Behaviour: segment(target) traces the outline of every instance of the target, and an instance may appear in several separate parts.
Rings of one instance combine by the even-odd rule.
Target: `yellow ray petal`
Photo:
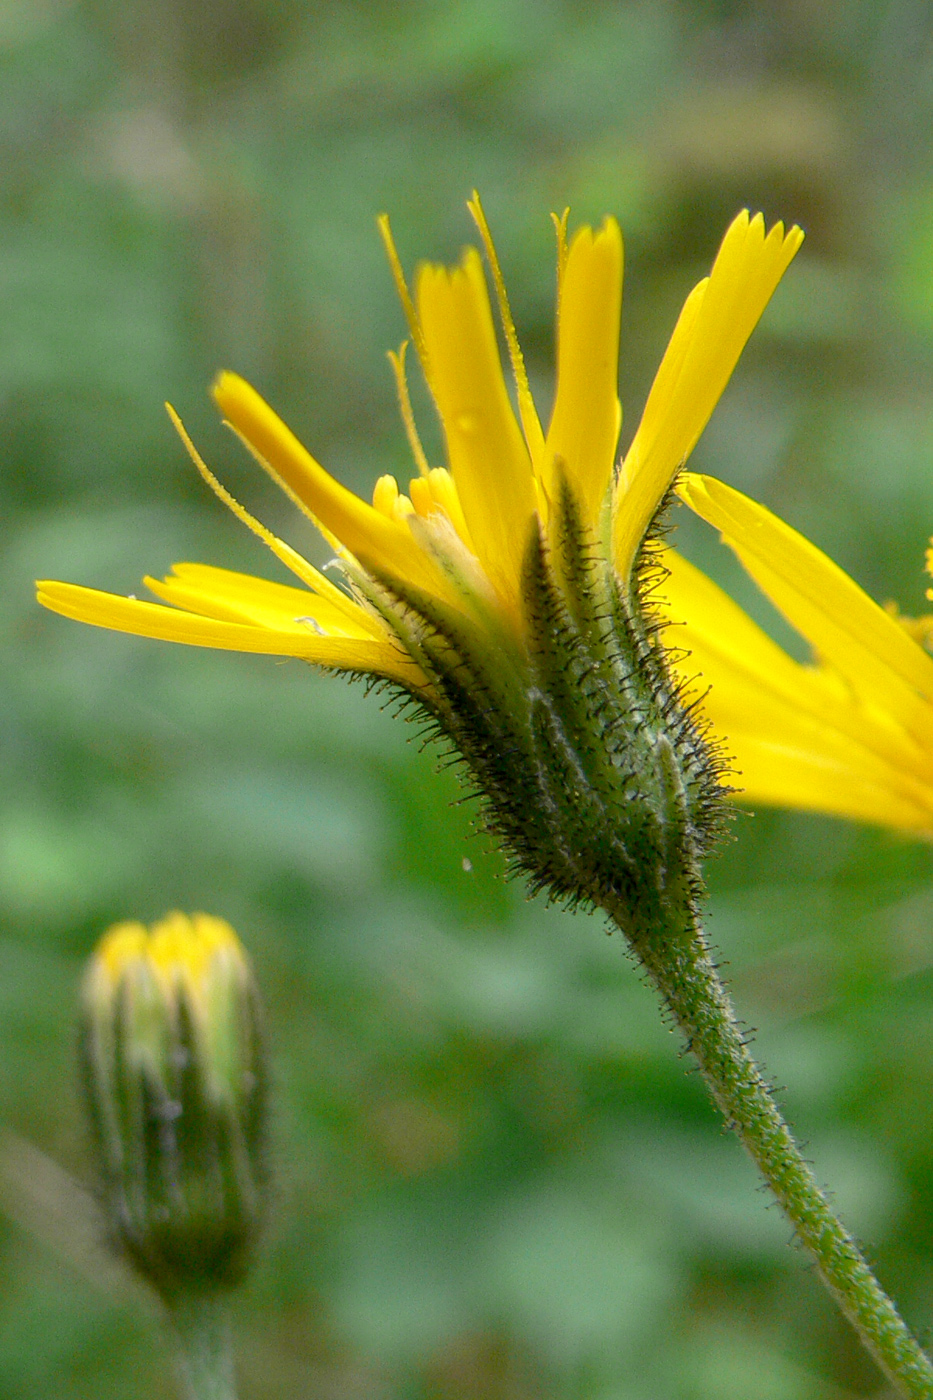
[[[421,476],[427,476],[431,469],[419,435],[410,398],[405,364],[408,342],[403,341],[397,353],[389,351],[388,356],[394,374],[400,414],[412,454]]]
[[[743,801],[807,811],[929,835],[933,832],[933,808],[901,794],[887,781],[876,781],[847,765],[841,765],[810,747],[803,750],[776,732],[766,736],[734,727],[729,730],[728,747],[735,757],[735,783],[742,793]]]
[[[506,391],[482,266],[476,249],[469,249],[457,269],[423,264],[417,275],[417,304],[434,378],[433,387],[446,438],[450,467],[470,535],[484,569],[503,601],[516,604],[520,572],[535,504],[530,458]]]
[[[741,684],[760,696],[780,701],[797,715],[808,717],[877,755],[882,761],[927,785],[933,778],[933,750],[881,705],[877,693],[861,694],[836,668],[798,663],[781,648],[715,583],[671,548],[661,555],[669,575],[657,591],[666,600],[670,618],[687,620],[668,629],[667,642],[674,647],[685,646],[692,654],[682,669],[688,672],[692,663],[700,663],[707,682],[712,682],[714,668],[719,678],[728,677],[732,692]],[[757,705],[749,697],[748,714],[754,716]]]
[[[701,707],[733,763],[735,784],[750,799],[916,829],[933,827],[933,766],[927,753],[877,706],[864,706],[834,672],[794,662],[715,584],[673,550],[665,550],[663,560],[670,574],[657,589],[671,619],[688,619],[666,628],[665,642],[676,649],[673,666],[692,695],[702,697]]]
[[[544,444],[544,436],[530,389],[523,357],[514,324],[504,281],[495,248],[478,192],[474,190],[467,206],[479,230],[492,274],[500,313],[500,317],[513,371],[520,417],[529,453],[534,464],[540,460]]]
[[[688,624],[681,637],[691,656],[675,666],[694,694],[703,694],[702,707],[724,749],[732,758],[740,789],[759,781],[749,766],[747,754],[750,744],[757,755],[776,751],[795,760],[798,771],[835,775],[837,804],[847,802],[846,789],[871,787],[925,811],[929,821],[933,821],[933,787],[910,762],[912,747],[908,740],[899,747],[884,724],[876,725],[871,714],[860,714],[852,704],[829,703],[822,673],[799,666],[797,695],[792,700],[739,663],[732,654],[693,632]],[[788,801],[787,806],[814,806],[802,792],[799,801]],[[784,789],[789,798],[793,788],[788,776]]]
[[[422,477],[411,479],[409,486],[409,496],[414,511],[423,518],[429,517],[436,509],[436,504],[433,498],[428,481]]]
[[[390,520],[394,518],[399,495],[398,483],[392,474],[384,474],[377,479],[373,492],[373,505],[376,510]]]
[[[749,685],[785,701],[793,707],[807,709],[818,715],[853,698],[836,675],[812,666],[801,666],[764,632],[732,598],[674,549],[666,546],[658,555],[667,575],[658,585],[652,599],[671,623],[665,633],[665,643],[676,651],[684,646],[691,654],[680,669],[686,673],[700,661],[705,674],[711,664],[719,667],[719,673],[745,679]]]
[[[403,522],[411,513],[413,508],[411,500],[399,492],[398,484],[394,476],[387,474],[377,479],[373,493],[373,504],[375,509],[390,520]]]
[[[383,243],[390,269],[418,356],[426,383],[433,394],[434,390],[432,371],[424,335],[405,277],[395,244],[388,215],[383,214],[377,217],[377,227]]]
[[[680,491],[687,504],[717,529],[773,603],[807,639],[819,655],[839,672],[863,703],[880,706],[917,739],[927,751],[933,751],[933,659],[841,569],[809,541],[757,503],[712,478],[688,475]]]
[[[364,564],[390,572],[432,591],[438,584],[437,573],[419,549],[405,523],[390,520],[340,484],[323,469],[249,383],[232,373],[222,372],[211,389],[218,407],[264,468],[283,481],[337,540]]]
[[[561,283],[556,396],[544,453],[543,478],[548,497],[555,498],[555,462],[560,462],[580,506],[584,522],[595,527],[610,479],[621,420],[621,409],[618,397],[618,358],[624,248],[617,221],[607,218],[598,233],[586,226],[575,233],[566,257]]]
[[[735,785],[749,800],[933,832],[933,784],[906,757],[895,752],[885,725],[875,726],[870,715],[860,715],[853,706],[821,706],[821,673],[799,668],[800,690],[795,704],[730,664],[730,658],[705,651],[703,641],[693,636],[688,626],[685,639],[693,654],[688,664],[710,685],[701,705],[731,759]]]
[[[556,302],[557,324],[559,329],[560,299],[563,276],[566,265],[568,251],[567,242],[567,230],[570,212],[569,207],[565,207],[560,217],[553,211],[550,216],[555,232],[556,241],[557,279],[557,291]]]
[[[170,404],[165,404],[166,409],[173,424],[198,471],[214,493],[249,530],[259,538],[282,563],[315,593],[327,599],[336,610],[344,614],[352,621],[359,606],[291,547],[277,537],[249,513],[218,480],[208,467],[194,445],[178,415]]]
[[[143,579],[148,589],[164,601],[189,611],[220,619],[289,631],[296,622],[315,625],[326,635],[387,640],[386,628],[356,603],[354,616],[312,593],[225,569],[193,563],[181,563],[173,566],[172,572],[165,580]]]
[[[623,462],[615,492],[613,523],[613,551],[617,570],[627,578],[640,543],[661,498],[696,443],[724,389],[748,339],[804,236],[796,226],[786,234],[780,222],[766,234],[761,214],[751,219],[744,210],[728,229],[708,280],[694,289],[681,316],[647,402],[643,418]]]
[[[444,468],[434,468],[429,472],[428,483],[432,498],[436,504],[446,515],[469,550],[475,554],[474,548],[459,499],[456,486],[449,472]]]
[[[643,455],[648,445],[658,440],[665,427],[665,415],[669,412],[686,357],[694,340],[696,325],[710,279],[708,277],[701,280],[691,291],[685,301],[649,393],[634,441],[621,465],[617,494],[620,510],[622,493],[632,493],[634,489],[634,469],[637,455],[631,449],[638,443],[638,453]]]
[[[290,628],[268,628],[203,617],[173,608],[56,581],[40,581],[37,585],[37,600],[52,611],[81,622],[144,637],[221,649],[293,657],[323,666],[382,675],[407,685],[424,686],[423,674],[394,644],[372,640],[322,636],[309,625],[295,621]]]

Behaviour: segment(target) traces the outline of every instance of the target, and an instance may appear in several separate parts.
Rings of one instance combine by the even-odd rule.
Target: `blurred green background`
[[[389,209],[404,261],[454,257],[472,232],[463,203],[474,184],[483,191],[539,399],[549,402],[554,271],[549,210],[570,204],[576,221],[618,214],[628,243],[621,381],[629,436],[677,310],[742,204],[806,226],[808,238],[693,459],[781,510],[881,597],[923,609],[922,555],[933,521],[933,15],[924,0],[782,0],[777,4],[450,0],[320,4],[272,0],[2,0],[0,4],[0,399],[2,454],[0,886],[0,1394],[15,1400],[166,1396],[174,1383],[153,1312],[99,1265],[71,1183],[91,1178],[74,1083],[74,991],[83,960],[109,921],[201,908],[229,917],[252,951],[269,1007],[276,1093],[277,1192],[263,1257],[236,1305],[243,1400],[533,1400],[834,1400],[887,1393],[765,1200],[621,947],[599,921],[530,904],[471,826],[455,783],[373,697],[293,663],[163,646],[80,628],[36,609],[30,581],[52,575],[132,593],[143,575],[192,558],[281,578],[277,565],[207,494],[160,407],[170,397],[227,486],[317,562],[327,556],[215,420],[204,390],[220,365],[249,375],[333,472],[364,493],[381,471],[411,474],[385,356],[404,329],[373,219]],[[711,868],[710,924],[742,1012],[821,1178],[924,1339],[933,1332],[933,860],[921,844],[820,819],[763,813],[737,820],[734,840]],[[683,547],[767,616],[705,528],[683,526]]]

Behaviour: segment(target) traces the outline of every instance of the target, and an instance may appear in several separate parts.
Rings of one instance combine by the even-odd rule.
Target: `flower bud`
[[[133,1264],[168,1299],[180,1292],[232,1285],[243,1275],[261,1218],[266,1177],[265,1154],[266,1085],[257,991],[247,957],[234,931],[222,920],[206,915],[172,913],[148,930],[140,923],[118,923],[104,935],[88,966],[82,989],[82,1054],[87,1097],[112,1234]]]

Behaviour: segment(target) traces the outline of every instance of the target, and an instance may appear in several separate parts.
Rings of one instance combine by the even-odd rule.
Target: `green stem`
[[[236,1400],[231,1331],[226,1298],[215,1293],[189,1293],[173,1298],[168,1308],[179,1342],[180,1366],[186,1389],[187,1400]]]
[[[642,937],[630,939],[700,1065],[713,1099],[752,1157],[794,1227],[800,1240],[814,1257],[822,1279],[872,1355],[900,1394],[915,1400],[930,1400],[933,1395],[933,1365],[906,1327],[895,1306],[879,1284],[857,1246],[833,1210],[801,1155],[737,1024],[731,1001],[719,978],[701,929],[695,925],[674,930],[670,937]]]

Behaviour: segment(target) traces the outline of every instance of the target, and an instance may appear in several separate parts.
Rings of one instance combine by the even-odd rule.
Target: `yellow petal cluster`
[[[149,927],[135,921],[116,924],[105,933],[89,961],[82,984],[80,1038],[83,1081],[104,1204],[114,1240],[123,1246],[126,1258],[168,1302],[187,1290],[205,1292],[234,1284],[243,1276],[262,1217],[266,1188],[266,1072],[258,995],[248,958],[234,930],[224,920],[202,913],[187,915],[176,911]]]
[[[688,506],[717,529],[762,590],[813,649],[813,663],[799,664],[761,630],[733,600],[675,551],[667,549],[662,560],[670,574],[660,588],[671,618],[688,620],[671,626],[666,634],[683,681],[702,704],[733,763],[735,783],[747,800],[825,813],[933,836],[933,660],[922,644],[923,628],[910,627],[880,606],[818,548],[762,506],[715,479],[687,473],[677,488]]]
[[[148,927],[137,921],[126,921],[111,926],[99,942],[87,971],[86,994],[91,1002],[112,1000],[126,976],[142,970],[159,987],[167,1002],[173,1000],[180,988],[192,1005],[198,1008],[208,998],[211,980],[217,967],[232,968],[245,979],[248,965],[242,945],[231,926],[221,918],[201,913],[188,916],[176,911]]]
[[[503,370],[493,312],[480,254],[471,247],[453,269],[426,263],[417,270],[410,293],[385,218],[379,222],[416,350],[440,420],[447,455],[442,465],[427,462],[407,396],[404,349],[393,358],[402,414],[418,472],[405,495],[392,477],[379,479],[370,505],[345,488],[320,465],[257,392],[237,375],[222,372],[212,390],[219,410],[253,455],[318,527],[343,563],[349,590],[339,588],[254,519],[221,487],[175,420],[198,469],[221,498],[298,579],[296,588],[200,564],[180,563],[163,581],[145,580],[157,603],[116,596],[70,583],[39,583],[39,602],[64,616],[134,634],[204,646],[297,657],[327,667],[380,676],[425,696],[431,685],[378,604],[379,585],[466,619],[495,643],[522,648],[525,637],[520,583],[526,549],[536,527],[550,544],[556,493],[569,488],[583,527],[602,549],[604,506],[610,504],[613,563],[626,587],[641,543],[660,501],[702,432],[747,340],[803,237],[799,229],[766,228],[761,215],[740,214],[728,230],[710,275],[689,295],[657,375],[639,427],[613,481],[621,414],[617,389],[623,250],[618,224],[609,217],[598,230],[583,226],[566,245],[566,218],[558,221],[557,381],[553,409],[545,432],[531,395],[496,253],[477,196],[469,203],[486,251],[516,387],[517,415]]]
[[[223,1078],[232,1068],[229,1041],[236,1038],[235,1005],[251,983],[252,974],[246,954],[233,928],[222,919],[199,912],[189,916],[176,911],[149,927],[132,920],[113,925],[99,941],[84,978],[83,995],[86,1011],[96,1024],[114,1020],[114,1007],[122,995],[129,995],[140,1008],[134,1052],[144,1056],[161,1054],[169,1020],[177,1018],[183,1001],[204,1054],[203,1071],[212,1088],[221,1094],[229,1090]]]

